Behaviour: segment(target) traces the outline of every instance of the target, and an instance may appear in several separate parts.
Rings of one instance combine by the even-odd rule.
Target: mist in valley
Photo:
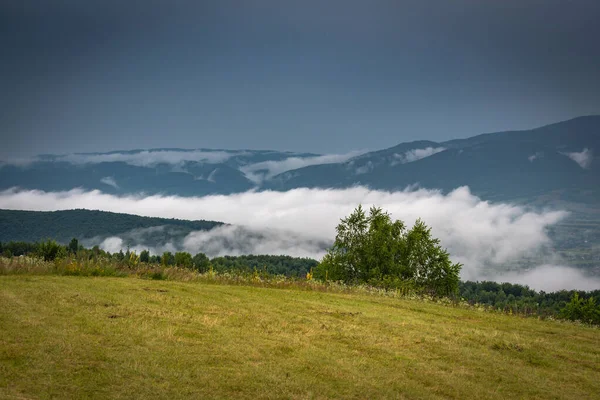
[[[198,197],[188,197],[153,195],[117,196],[96,191],[74,190],[63,192],[23,191],[14,189],[0,193],[0,208],[47,211],[83,208],[156,217],[221,221],[227,224],[208,231],[181,232],[176,230],[166,231],[164,227],[133,230],[116,236],[87,239],[85,245],[97,245],[110,252],[131,249],[137,251],[148,249],[155,254],[170,251],[204,252],[210,257],[226,255],[260,254],[285,255],[320,259],[335,239],[335,228],[340,219],[350,214],[359,203],[367,208],[373,205],[388,211],[394,219],[400,219],[410,228],[418,218],[423,219],[450,252],[453,260],[463,264],[461,278],[467,280],[494,280],[526,284],[537,290],[583,289],[590,290],[600,288],[600,279],[588,276],[578,269],[572,268],[554,252],[547,230],[568,216],[567,212],[554,209],[535,209],[513,204],[486,202],[472,194],[468,187],[461,187],[447,194],[434,190],[411,188],[395,192],[375,191],[361,186],[342,190],[296,189],[284,192],[269,191]]]

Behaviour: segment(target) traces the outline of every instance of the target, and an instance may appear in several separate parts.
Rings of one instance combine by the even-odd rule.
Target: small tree
[[[68,246],[68,250],[70,252],[68,253],[75,254],[78,252],[79,248],[79,243],[77,239],[75,238],[73,238],[70,242]]]
[[[144,263],[148,263],[150,260],[150,254],[148,250],[143,250],[140,254],[140,262]]]
[[[175,259],[172,253],[167,251],[165,252],[164,252],[161,258],[161,264],[164,266],[171,266],[175,264]]]
[[[174,261],[175,265],[179,267],[190,268],[192,267],[192,257],[190,253],[186,252],[177,252],[174,257]]]
[[[458,290],[459,276],[461,264],[454,264],[450,261],[449,254],[446,250],[441,247],[439,239],[431,237],[431,229],[426,226],[422,220],[418,219],[413,227],[406,235],[406,249],[404,255],[404,263],[407,273],[414,281],[417,286],[425,289],[435,295],[448,295],[454,293]]]
[[[42,258],[46,261],[52,261],[57,258],[61,258],[66,256],[66,249],[53,240],[47,240],[49,241],[41,242],[38,246],[38,256]]]
[[[115,260],[122,261],[125,259],[125,255],[121,249],[118,253],[113,253],[113,257],[117,259]]]
[[[560,311],[559,316],[562,318],[574,321],[579,321],[592,324],[600,324],[600,306],[596,304],[594,297],[590,297],[586,300],[579,297],[579,293],[575,292],[572,297],[570,302],[565,305]]]
[[[194,269],[195,269],[202,273],[208,271],[210,263],[210,261],[206,254],[202,253],[198,253],[193,257],[192,261]]]

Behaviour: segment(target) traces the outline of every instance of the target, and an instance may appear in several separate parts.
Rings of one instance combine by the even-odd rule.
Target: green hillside
[[[67,243],[74,237],[80,240],[88,238],[114,236],[137,229],[153,228],[161,225],[183,236],[191,231],[208,230],[223,224],[221,222],[207,221],[202,220],[196,221],[147,217],[126,214],[79,209],[49,212],[6,210],[0,210],[0,242],[18,241],[33,242],[49,239],[53,239],[61,243]]]
[[[91,278],[23,275],[0,277],[0,398],[85,398],[112,399],[150,398],[159,399],[196,398],[323,398],[496,399],[516,398],[539,399],[593,399],[600,393],[600,330],[584,326],[457,308],[422,301],[353,294],[121,278]]]

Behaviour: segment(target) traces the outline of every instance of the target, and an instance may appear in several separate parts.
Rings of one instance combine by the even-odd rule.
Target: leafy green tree
[[[149,263],[150,259],[150,254],[148,250],[142,250],[140,254],[140,262],[147,263]]]
[[[194,269],[198,270],[200,272],[204,272],[208,271],[210,263],[210,261],[206,254],[202,253],[198,253],[193,257],[192,262]]]
[[[380,286],[393,287],[404,285],[412,286],[435,295],[453,295],[458,290],[460,265],[451,262],[447,251],[441,247],[439,240],[432,237],[431,230],[421,220],[417,221],[411,230],[407,231],[402,221],[393,221],[390,215],[380,208],[372,207],[368,216],[360,205],[347,217],[342,219],[336,230],[337,234],[333,245],[315,270],[315,278],[337,280],[349,283],[367,283]]]
[[[193,264],[191,254],[187,252],[177,252],[174,257],[174,262],[176,266],[181,267],[187,268],[191,268]]]
[[[57,258],[61,258],[66,256],[66,249],[53,240],[47,240],[49,241],[41,242],[38,246],[38,256],[42,258],[46,261],[52,261]]]
[[[69,242],[68,249],[69,253],[74,254],[76,254],[79,249],[79,243],[77,239],[75,238],[74,238]]]
[[[164,252],[161,258],[161,264],[164,266],[170,266],[175,265],[175,259],[172,253],[167,251],[165,252]]]
[[[418,287],[423,287],[432,294],[448,295],[456,292],[460,281],[459,274],[462,265],[457,263],[453,264],[450,260],[449,253],[441,247],[439,239],[431,237],[431,228],[428,228],[422,220],[418,219],[413,227],[406,235],[406,249],[404,255],[404,262],[406,266],[408,274]]]
[[[574,321],[580,321],[593,324],[600,324],[600,306],[596,304],[594,297],[589,297],[587,300],[579,297],[579,293],[575,292],[572,297],[570,302],[565,305],[560,311],[559,316],[562,318]]]

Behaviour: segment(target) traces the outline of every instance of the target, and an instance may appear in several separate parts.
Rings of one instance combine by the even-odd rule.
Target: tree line
[[[202,273],[206,272],[211,268],[218,272],[236,271],[243,272],[250,272],[256,269],[273,275],[285,275],[291,277],[303,277],[319,264],[315,259],[294,257],[283,255],[258,255],[224,256],[210,258],[202,252],[193,255],[188,252],[173,252],[167,251],[160,254],[151,254],[149,250],[143,250],[138,254],[129,250],[111,253],[96,246],[90,249],[84,248],[75,237],[66,245],[62,245],[53,240],[48,240],[40,242],[31,242],[13,241],[5,243],[0,242],[0,255],[6,257],[33,256],[49,261],[74,255],[88,259],[99,258],[120,263],[126,263],[133,259],[137,262],[168,267],[174,266],[192,269]]]

